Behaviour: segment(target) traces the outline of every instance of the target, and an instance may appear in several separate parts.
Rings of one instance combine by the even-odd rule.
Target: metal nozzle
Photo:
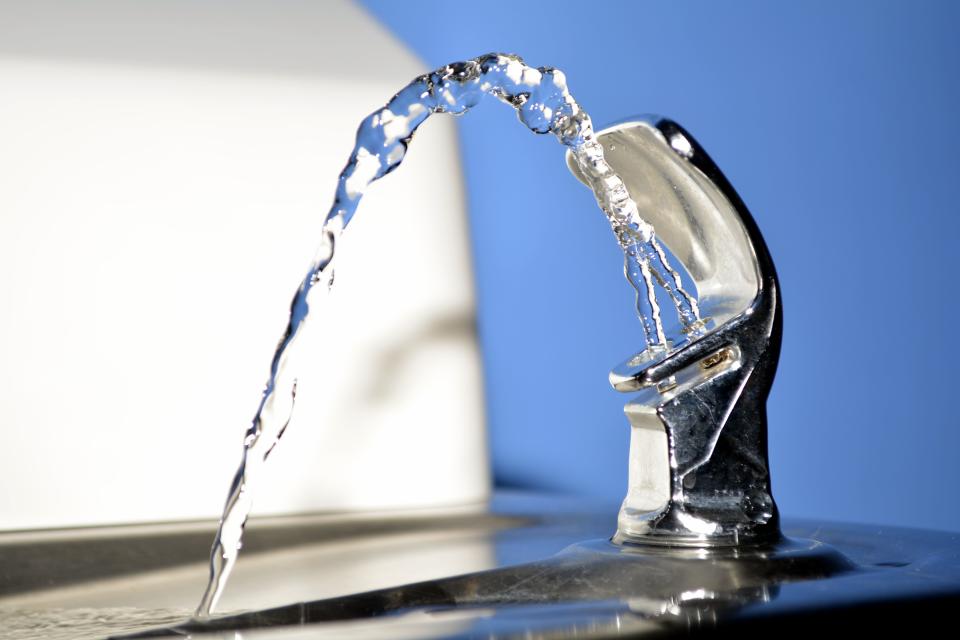
[[[759,229],[736,192],[698,143],[674,121],[646,116],[620,124],[598,133],[607,160],[622,179],[644,218],[653,224],[659,238],[684,266],[697,287],[702,318],[708,323],[708,332],[661,350],[641,352],[614,369],[609,376],[615,389],[626,392],[639,391],[624,408],[632,428],[628,492],[618,518],[617,542],[696,546],[738,545],[779,539],[779,515],[771,493],[767,449],[766,401],[778,362],[782,329],[780,293],[774,266]],[[580,179],[579,170],[568,156],[570,169]]]

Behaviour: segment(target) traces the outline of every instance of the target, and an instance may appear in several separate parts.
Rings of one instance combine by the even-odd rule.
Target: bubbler
[[[710,330],[661,350],[643,350],[612,370],[609,380],[619,392],[640,392],[624,407],[631,425],[629,488],[618,518],[617,541],[696,546],[721,546],[774,541],[780,537],[778,511],[771,493],[767,448],[766,402],[778,363],[782,331],[780,290],[774,265],[758,227],[737,194],[700,146],[678,124],[659,118],[633,120],[607,129],[598,136],[611,165],[616,167],[641,211],[696,284],[702,321]],[[571,171],[580,178],[576,163],[568,162]]]

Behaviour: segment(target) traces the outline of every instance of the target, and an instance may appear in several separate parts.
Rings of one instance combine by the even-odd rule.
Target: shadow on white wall
[[[425,67],[361,10],[346,2],[60,2],[0,3],[0,410],[3,418],[0,472],[0,529],[216,517],[241,451],[241,437],[256,409],[273,349],[285,325],[289,301],[319,241],[317,235],[359,121]],[[335,293],[311,331],[316,366],[301,375],[294,420],[274,454],[254,513],[282,513],[338,509],[429,507],[482,501],[489,484],[463,188],[453,122],[444,119],[422,128],[403,167],[372,189],[341,246]]]

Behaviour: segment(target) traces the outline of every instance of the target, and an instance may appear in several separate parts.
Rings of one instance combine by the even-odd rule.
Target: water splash
[[[355,214],[363,194],[370,185],[400,165],[417,128],[433,113],[464,114],[488,94],[515,108],[521,122],[534,133],[553,133],[572,153],[609,222],[625,256],[625,274],[637,293],[637,308],[647,348],[665,348],[666,340],[654,285],[662,287],[673,301],[683,330],[690,335],[702,331],[696,300],[682,288],[680,276],[668,261],[655,236],[653,227],[640,215],[625,186],[604,158],[603,150],[594,133],[591,120],[569,93],[563,72],[550,67],[532,68],[515,55],[489,54],[472,60],[454,63],[415,79],[380,109],[360,122],[354,149],[338,180],[335,199],[322,227],[320,246],[292,301],[289,322],[272,360],[269,378],[259,408],[245,437],[242,461],[233,480],[211,554],[210,578],[196,614],[202,617],[210,614],[222,593],[241,547],[242,532],[252,504],[252,489],[264,463],[289,423],[296,394],[295,359],[299,356],[296,345],[311,305],[319,302],[315,289],[322,295],[333,285],[336,242]]]

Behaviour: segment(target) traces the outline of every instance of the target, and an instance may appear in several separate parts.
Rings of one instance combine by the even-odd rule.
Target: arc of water
[[[484,95],[492,95],[515,108],[522,123],[535,133],[552,133],[572,152],[625,254],[625,274],[637,293],[637,308],[648,349],[666,345],[659,306],[655,294],[655,282],[666,290],[675,305],[682,327],[696,331],[699,318],[695,298],[683,290],[679,274],[668,262],[650,224],[643,219],[623,183],[604,158],[603,149],[594,134],[591,120],[570,94],[563,72],[549,67],[531,68],[517,56],[493,53],[466,62],[458,62],[419,77],[401,90],[381,109],[366,117],[358,128],[355,147],[339,177],[334,202],[325,219],[321,233],[321,245],[292,302],[289,322],[275,353],[263,398],[244,440],[243,457],[230,488],[211,554],[209,581],[196,613],[206,617],[215,608],[239,553],[243,529],[252,505],[252,488],[266,458],[282,436],[293,410],[296,382],[293,363],[298,354],[296,343],[310,312],[310,303],[315,287],[323,291],[332,287],[336,241],[353,217],[368,186],[400,165],[416,129],[433,113],[463,114],[476,105]]]

